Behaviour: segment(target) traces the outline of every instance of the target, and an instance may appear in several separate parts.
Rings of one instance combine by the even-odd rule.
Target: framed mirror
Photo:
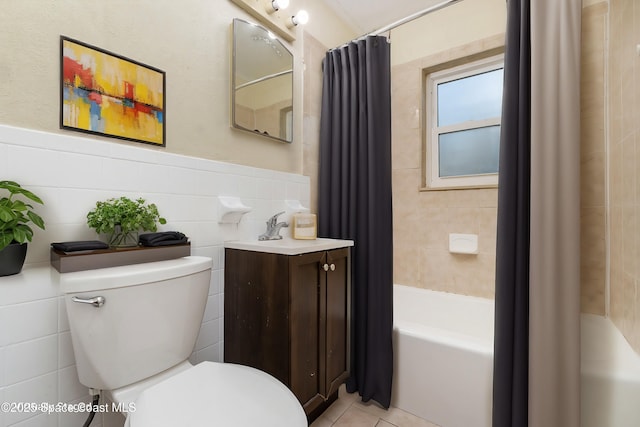
[[[293,55],[273,34],[260,26],[240,19],[234,19],[233,24],[232,111],[232,127],[286,142],[292,142],[293,130]]]

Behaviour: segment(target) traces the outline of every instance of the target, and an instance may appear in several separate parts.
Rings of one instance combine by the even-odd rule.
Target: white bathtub
[[[444,427],[491,427],[494,311],[493,300],[425,290],[394,284],[394,376],[392,405]],[[581,389],[582,427],[640,427],[640,358],[630,347],[609,319],[600,316],[582,315],[581,324],[582,334],[582,384]]]
[[[609,319],[599,316],[583,314],[581,320],[581,370],[582,374],[581,395],[581,427],[635,427],[640,426],[640,357],[633,350],[619,331]]]
[[[491,421],[494,305],[492,300],[426,290],[394,284],[394,372],[392,396],[392,405],[444,427],[491,427]]]

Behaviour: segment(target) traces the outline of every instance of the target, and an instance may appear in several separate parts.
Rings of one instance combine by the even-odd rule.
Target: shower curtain
[[[529,29],[529,0],[520,1],[510,0],[508,4],[508,22],[504,61],[504,89],[500,147],[496,263],[494,363],[493,413],[493,427],[527,427],[528,411],[529,287],[530,203],[531,83]]]
[[[493,421],[493,427],[580,427],[580,278],[579,270],[580,240],[580,150],[579,128],[580,100],[580,27],[582,7],[580,0],[507,0],[508,11],[498,206],[498,238],[497,243]]]
[[[391,175],[390,48],[385,36],[369,36],[328,52],[323,62],[323,89],[320,138],[319,205],[319,236],[354,240],[355,245],[352,249],[351,314],[351,375],[347,382],[347,391],[352,392],[358,391],[364,402],[373,399],[386,408],[390,406],[393,358],[392,349],[393,316],[392,312],[393,278]]]

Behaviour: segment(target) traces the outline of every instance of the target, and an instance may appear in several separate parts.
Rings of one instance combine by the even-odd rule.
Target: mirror
[[[293,55],[273,34],[260,26],[240,19],[234,19],[233,24],[232,112],[233,127],[290,143],[293,135]]]

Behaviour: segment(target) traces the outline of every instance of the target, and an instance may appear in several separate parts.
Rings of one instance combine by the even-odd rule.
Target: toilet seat
[[[307,427],[307,420],[301,405],[291,391],[275,378],[259,370],[245,366],[227,363],[203,362],[143,391],[135,402],[135,411],[129,411],[125,427],[193,427],[216,426],[252,427],[256,426],[275,427]]]

